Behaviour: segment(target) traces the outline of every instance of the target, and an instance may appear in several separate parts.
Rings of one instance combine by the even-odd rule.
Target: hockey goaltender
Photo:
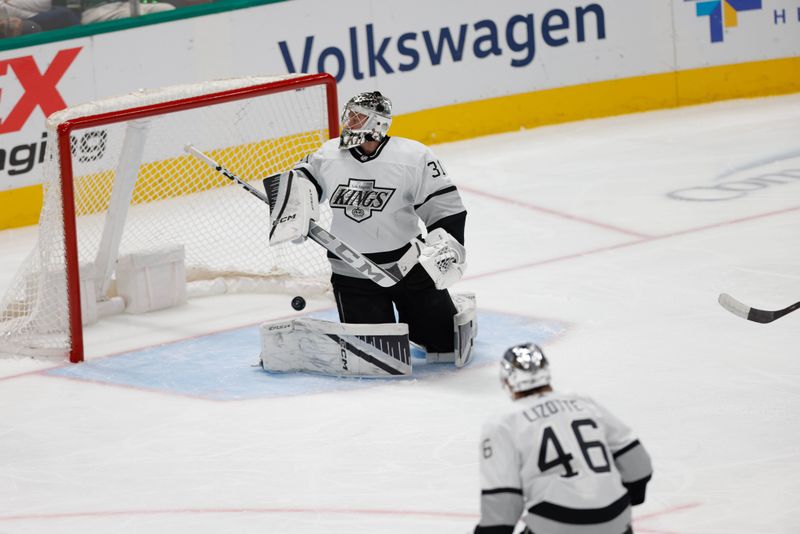
[[[264,179],[272,208],[270,245],[307,238],[311,221],[319,219],[319,203],[328,201],[333,214],[330,232],[384,269],[411,260],[413,265],[400,280],[386,288],[353,267],[347,258],[328,253],[332,271],[331,281],[341,323],[304,318],[265,324],[261,330],[262,347],[261,362],[266,371],[306,371],[338,376],[403,376],[411,374],[410,342],[424,349],[427,362],[450,362],[461,368],[469,362],[477,330],[474,294],[450,294],[447,289],[460,279],[466,267],[464,241],[466,211],[458,191],[442,163],[430,148],[413,140],[387,135],[392,119],[392,102],[378,91],[356,94],[343,108],[341,137],[327,142],[296,164],[292,170]],[[424,241],[420,233],[421,225],[426,229]]]

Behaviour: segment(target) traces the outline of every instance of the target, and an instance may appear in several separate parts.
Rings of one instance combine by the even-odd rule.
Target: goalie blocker
[[[262,324],[261,329],[261,366],[269,372],[308,372],[336,376],[367,377],[400,377],[410,375],[412,371],[408,327],[405,323],[375,324],[355,324],[341,323],[306,318]],[[426,353],[426,361],[430,363],[453,363],[460,369],[472,360],[474,339],[477,334],[477,323],[475,311],[475,297],[473,293],[453,294],[453,300],[458,312],[454,317],[455,350],[451,353]]]
[[[303,240],[308,234],[310,222],[319,220],[319,193],[309,180],[295,171],[290,171],[267,177],[263,182],[269,199],[271,227],[269,241],[271,246],[287,241]]]

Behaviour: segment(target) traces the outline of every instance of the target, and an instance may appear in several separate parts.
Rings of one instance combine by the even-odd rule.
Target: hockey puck
[[[304,298],[300,296],[297,296],[292,299],[291,304],[292,308],[298,311],[302,310],[306,307],[306,302]]]

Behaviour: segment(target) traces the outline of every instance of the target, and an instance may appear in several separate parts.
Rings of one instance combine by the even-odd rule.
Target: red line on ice
[[[459,190],[482,196],[505,203],[514,205],[566,219],[583,223],[632,236],[643,238],[648,238],[649,236],[638,232],[618,227],[605,223],[543,207],[524,201],[501,196],[496,194],[481,190],[459,185]]]
[[[704,231],[784,214],[800,210],[800,206],[782,209],[707,225],[673,232],[657,236],[650,236],[635,240],[582,251],[552,258],[548,258],[528,263],[499,269],[465,277],[464,280],[472,280],[548,264],[632,246],[649,243],[660,240]]]
[[[88,512],[72,512],[33,514],[24,514],[9,516],[0,516],[0,521],[51,520],[78,518],[88,518],[130,516],[204,514],[334,514],[347,515],[412,516],[452,518],[479,518],[476,513],[415,510],[361,509],[311,508],[254,508],[222,508],[180,509],[146,510],[115,510]]]

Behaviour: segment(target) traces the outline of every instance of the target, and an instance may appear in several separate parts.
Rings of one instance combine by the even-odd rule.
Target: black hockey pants
[[[629,526],[623,534],[633,534],[633,531],[631,527]],[[522,534],[536,534],[526,527]]]
[[[367,323],[372,324],[401,322],[409,325],[409,336],[412,341],[423,346],[430,352],[452,352],[454,348],[454,331],[453,318],[456,313],[456,309],[447,290],[437,290],[429,276],[420,265],[416,265],[403,279],[390,289],[381,287],[371,280],[356,278],[335,274],[331,278],[340,321],[346,323]],[[397,308],[397,319],[393,309]]]

